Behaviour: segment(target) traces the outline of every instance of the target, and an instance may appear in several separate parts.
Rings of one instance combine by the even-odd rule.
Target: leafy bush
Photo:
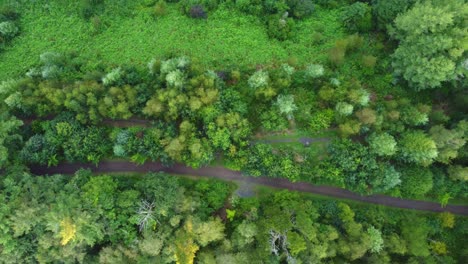
[[[343,116],[348,116],[352,114],[353,112],[354,107],[350,104],[345,102],[338,102],[335,107],[335,109],[338,115]]]
[[[11,21],[7,21],[5,22],[0,22],[0,37],[5,38],[3,39],[9,40],[16,36],[18,34],[19,30],[15,23]]]
[[[354,32],[368,32],[371,28],[371,10],[370,6],[366,3],[361,2],[357,2],[349,6],[345,7],[342,13],[342,20],[345,26],[349,31]]]
[[[434,141],[422,131],[414,130],[415,131],[408,132],[403,135],[399,143],[400,155],[403,160],[407,162],[413,162],[423,166],[427,166],[431,164],[438,155],[437,147]]]
[[[98,14],[103,11],[104,7],[104,0],[81,0],[80,3],[80,12],[82,17],[86,19],[88,19]]]
[[[373,14],[374,14],[377,20],[377,25],[379,29],[384,30],[393,23],[394,19],[401,13],[406,12],[408,8],[410,8],[417,0],[373,0],[372,3]]]
[[[314,5],[312,0],[286,0],[286,4],[287,4],[289,8],[289,12],[291,12],[293,16],[299,19],[309,16],[314,10]]]
[[[285,40],[291,37],[291,32],[294,26],[294,21],[292,18],[288,18],[288,14],[286,11],[282,16],[276,15],[272,16],[268,19],[267,26],[267,31],[269,36],[273,38],[275,38],[279,40]]]
[[[402,171],[402,181],[401,188],[404,194],[411,197],[420,197],[427,193],[432,189],[433,185],[433,175],[430,169],[422,167],[413,166],[406,168]]]
[[[318,64],[309,64],[306,69],[305,72],[305,76],[313,79],[318,78],[324,75],[324,68],[322,65]]]
[[[317,132],[326,129],[330,127],[333,120],[334,115],[334,111],[331,109],[324,109],[326,110],[321,110],[312,114],[311,115],[309,123],[309,129],[313,132]]]
[[[102,83],[107,86],[115,85],[116,84],[121,80],[122,76],[122,70],[120,67],[114,69],[103,77],[102,79]]]
[[[207,14],[203,6],[199,5],[194,5],[190,7],[189,13],[190,17],[198,19],[205,19],[207,18]]]
[[[251,87],[249,88],[255,89],[267,86],[269,83],[269,76],[268,72],[263,70],[258,70],[260,71],[256,71],[248,80],[248,85]]]
[[[461,62],[464,58],[463,53],[467,46],[463,44],[467,37],[466,28],[466,20],[464,16],[468,7],[464,1],[458,0],[453,0],[446,3],[433,4],[431,0],[415,4],[411,9],[404,13],[399,15],[395,20],[395,28],[391,30],[391,34],[399,41],[399,45],[393,55],[393,64],[395,74],[402,77],[408,82],[410,86],[417,90],[437,88],[441,86],[443,82],[453,80],[463,72]]]
[[[153,10],[153,14],[155,17],[159,17],[164,16],[167,12],[166,7],[167,9],[167,6],[166,1],[162,0],[159,0],[154,6]]]
[[[275,104],[278,108],[281,114],[285,114],[288,119],[293,119],[293,112],[297,110],[297,107],[294,102],[294,96],[292,95],[279,95]]]
[[[368,139],[370,150],[374,153],[380,156],[391,156],[395,154],[397,149],[397,144],[394,138],[394,137],[387,133],[383,133],[381,134],[372,134]]]
[[[360,88],[358,89],[354,89],[350,91],[349,90],[348,97],[349,99],[352,103],[357,104],[361,106],[367,106],[370,100],[370,95],[368,91],[364,89]]]
[[[7,21],[14,21],[18,19],[20,15],[19,14],[11,5],[3,4],[1,5],[0,6],[0,22]]]

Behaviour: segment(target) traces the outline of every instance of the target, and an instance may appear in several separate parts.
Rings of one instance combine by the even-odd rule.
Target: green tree
[[[427,238],[429,231],[429,227],[425,219],[421,216],[413,216],[403,220],[401,230],[402,228],[402,235],[406,242],[407,242],[408,252],[412,255],[420,257],[424,257],[430,254],[429,250],[429,246],[427,242]]]
[[[459,165],[454,165],[456,166],[449,166],[448,169],[448,173],[449,177],[453,180],[468,181],[468,167],[464,167]]]
[[[399,154],[402,159],[407,162],[412,162],[423,166],[427,166],[431,164],[437,157],[438,153],[436,143],[429,137],[425,133],[421,131],[414,130],[403,134],[399,142]]]
[[[370,150],[374,153],[380,156],[392,156],[396,153],[397,149],[397,144],[393,136],[387,133],[383,133],[379,134],[372,134],[368,139]]]
[[[463,128],[468,126],[462,124],[462,121],[458,127],[452,130],[448,130],[442,125],[433,126],[430,130],[429,133],[436,144],[439,153],[436,160],[445,164],[449,164],[453,158],[454,160],[458,155],[458,151],[461,147],[465,145],[466,141],[465,135],[466,135],[468,131],[465,132]],[[464,120],[463,123],[468,123]]]
[[[396,74],[401,75],[413,87],[418,90],[435,88],[440,86],[443,82],[455,79],[457,75],[461,73],[461,62],[466,45],[466,38],[468,33],[465,29],[465,19],[468,12],[468,4],[462,0],[450,0],[446,1],[429,1],[419,2],[406,12],[399,15],[395,20],[395,28],[391,31],[393,36],[401,42],[393,55],[393,65]]]
[[[371,18],[372,20],[371,7],[366,3],[360,2],[356,2],[351,5],[347,6],[343,9],[341,17],[344,24],[347,29],[352,32],[368,32],[371,28]]]
[[[286,115],[286,117],[290,120],[294,118],[293,116],[293,112],[297,110],[297,107],[294,102],[294,96],[292,95],[279,95],[275,104],[278,108],[280,113]]]
[[[402,171],[402,179],[401,188],[404,194],[414,197],[419,197],[425,194],[431,190],[433,186],[433,175],[430,169],[423,167],[419,167],[414,166],[406,168]]]

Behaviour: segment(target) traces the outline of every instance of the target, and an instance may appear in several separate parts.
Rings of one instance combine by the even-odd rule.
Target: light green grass
[[[343,35],[338,11],[317,9],[313,15],[305,20],[297,22],[295,38],[282,42],[269,38],[265,27],[259,18],[239,13],[222,6],[209,14],[208,20],[195,20],[182,15],[177,4],[169,4],[167,15],[156,19],[151,14],[153,9],[132,1],[116,0],[114,4],[108,4],[105,12],[100,17],[104,28],[100,34],[93,34],[92,23],[80,17],[76,3],[70,1],[44,0],[34,4],[30,3],[19,6],[21,17],[21,34],[12,41],[12,45],[0,53],[0,80],[16,77],[23,74],[38,62],[40,54],[46,51],[67,52],[74,52],[88,61],[87,69],[92,69],[99,63],[114,65],[131,64],[143,66],[154,57],[161,58],[172,55],[187,55],[208,67],[252,67],[258,64],[268,64],[295,58],[301,64],[312,62],[325,62],[327,49],[333,45],[336,39]],[[322,41],[314,41],[314,35],[321,31]]]

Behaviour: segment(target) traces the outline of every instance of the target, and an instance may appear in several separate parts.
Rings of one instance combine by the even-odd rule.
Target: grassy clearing
[[[13,78],[24,73],[38,62],[39,55],[45,51],[74,52],[87,61],[86,70],[92,70],[101,62],[118,65],[130,63],[144,66],[152,58],[162,58],[172,54],[189,56],[208,67],[238,67],[253,66],[257,64],[268,64],[293,58],[300,64],[311,62],[325,62],[327,49],[333,46],[334,42],[343,35],[338,11],[317,9],[312,16],[302,21],[298,20],[294,39],[282,42],[268,37],[265,27],[259,18],[239,13],[222,6],[210,14],[208,20],[195,20],[182,15],[177,4],[169,4],[166,15],[157,19],[152,16],[152,7],[146,7],[138,1],[133,2],[120,0],[113,4],[107,4],[106,11],[99,17],[101,32],[96,34],[93,23],[82,18],[79,14],[78,4],[70,1],[47,1],[43,0],[17,6],[21,15],[21,35],[14,39],[11,46],[0,54],[0,80]]]

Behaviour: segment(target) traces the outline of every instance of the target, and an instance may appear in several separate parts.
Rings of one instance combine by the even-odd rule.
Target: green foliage
[[[377,25],[379,29],[384,30],[393,23],[394,19],[400,14],[406,12],[408,8],[409,8],[417,1],[413,0],[372,0],[372,9],[375,16],[377,20]]]
[[[408,11],[399,15],[395,20],[395,27],[392,31],[393,36],[401,42],[393,55],[393,65],[396,74],[403,77],[411,86],[417,90],[430,89],[436,88],[441,86],[443,82],[453,80],[461,73],[461,60],[463,59],[464,41],[468,33],[464,29],[464,17],[468,11],[468,5],[463,1],[455,0],[451,0],[446,2],[434,3],[430,1],[426,1],[422,3],[417,3]]]
[[[402,172],[402,181],[401,188],[404,194],[411,197],[421,197],[432,189],[433,185],[433,175],[429,168],[420,167],[412,166],[414,167],[405,168]]]
[[[338,115],[343,116],[348,116],[352,114],[354,108],[351,104],[344,102],[338,102],[335,107],[335,110]]]
[[[306,69],[305,72],[305,76],[312,79],[318,78],[324,75],[324,68],[322,65],[318,64],[309,64]]]
[[[436,159],[438,155],[438,151],[435,142],[422,131],[414,130],[415,131],[408,132],[402,135],[402,137],[399,142],[399,155],[403,160],[407,162],[412,162],[424,166],[428,166]]]
[[[268,19],[267,26],[267,30],[268,34],[271,38],[275,38],[282,41],[288,39],[292,37],[292,31],[295,25],[294,21],[293,19],[288,17],[288,13],[286,12],[285,14],[281,15],[273,15]]]
[[[372,17],[371,12],[371,7],[366,3],[360,2],[356,2],[351,5],[344,7],[341,18],[345,26],[349,31],[354,32],[368,32],[371,28],[371,21]]]
[[[309,122],[309,129],[313,132],[317,132],[326,129],[330,127],[333,120],[334,115],[334,111],[331,109],[326,109],[311,114]]]
[[[448,174],[451,179],[453,180],[468,181],[468,167],[464,167],[459,165],[454,165],[456,166],[449,166],[448,170]]]
[[[371,246],[370,251],[373,253],[378,253],[383,250],[384,242],[382,236],[381,231],[372,226],[369,228],[368,228],[367,232],[371,241]]]
[[[412,255],[421,257],[430,255],[428,244],[427,241],[427,237],[430,229],[425,219],[417,217],[412,217],[405,220],[402,224],[402,234],[407,242],[408,251]]]
[[[153,58],[164,59],[172,54],[189,56],[204,66],[212,68],[227,68],[235,65],[241,69],[259,64],[270,65],[272,58],[282,62],[291,57],[297,57],[299,64],[309,63],[312,58],[318,63],[325,63],[326,57],[322,52],[343,35],[338,10],[317,9],[312,16],[295,22],[296,33],[293,42],[279,42],[269,37],[262,17],[255,17],[244,14],[225,5],[220,6],[210,13],[210,18],[198,24],[192,19],[181,14],[178,5],[167,3],[167,14],[156,19],[152,19],[153,7],[145,8],[139,5],[139,1],[122,1],[115,5],[105,4],[105,12],[99,14],[99,18],[105,26],[97,36],[89,22],[76,15],[68,15],[79,10],[79,3],[52,0],[45,9],[42,4],[32,5],[28,4],[20,5],[18,10],[21,14],[21,39],[2,52],[0,68],[0,80],[23,76],[25,71],[36,65],[39,55],[48,50],[64,53],[76,51],[86,63],[81,69],[83,72],[94,71],[102,71],[100,64],[116,66],[132,64],[136,62],[149,61]],[[324,41],[317,44],[313,48],[309,48],[312,37],[320,29]],[[253,6],[249,3],[245,6],[249,8]],[[157,1],[151,1],[152,6]]]
[[[7,21],[3,22],[0,22],[0,36],[3,38],[7,39],[7,40],[12,38],[16,36],[18,34],[19,30],[15,23],[11,21]]]
[[[392,156],[396,153],[397,149],[397,144],[393,136],[387,133],[384,133],[380,134],[372,134],[368,139],[370,149],[376,154],[380,156]]]
[[[293,112],[297,110],[298,109],[294,102],[294,96],[292,95],[279,95],[277,98],[276,103],[275,103],[278,108],[280,113],[285,115],[289,119],[293,119]]]
[[[312,0],[286,0],[286,4],[287,4],[289,8],[289,12],[295,17],[299,19],[304,18],[310,15],[314,10],[314,4]]]
[[[459,149],[466,144],[466,136],[468,132],[467,127],[468,122],[464,121],[459,123],[455,129],[451,130],[446,129],[444,126],[440,125],[434,126],[430,129],[429,133],[436,144],[438,151],[437,161],[446,164],[450,164],[451,160],[457,158]]]

